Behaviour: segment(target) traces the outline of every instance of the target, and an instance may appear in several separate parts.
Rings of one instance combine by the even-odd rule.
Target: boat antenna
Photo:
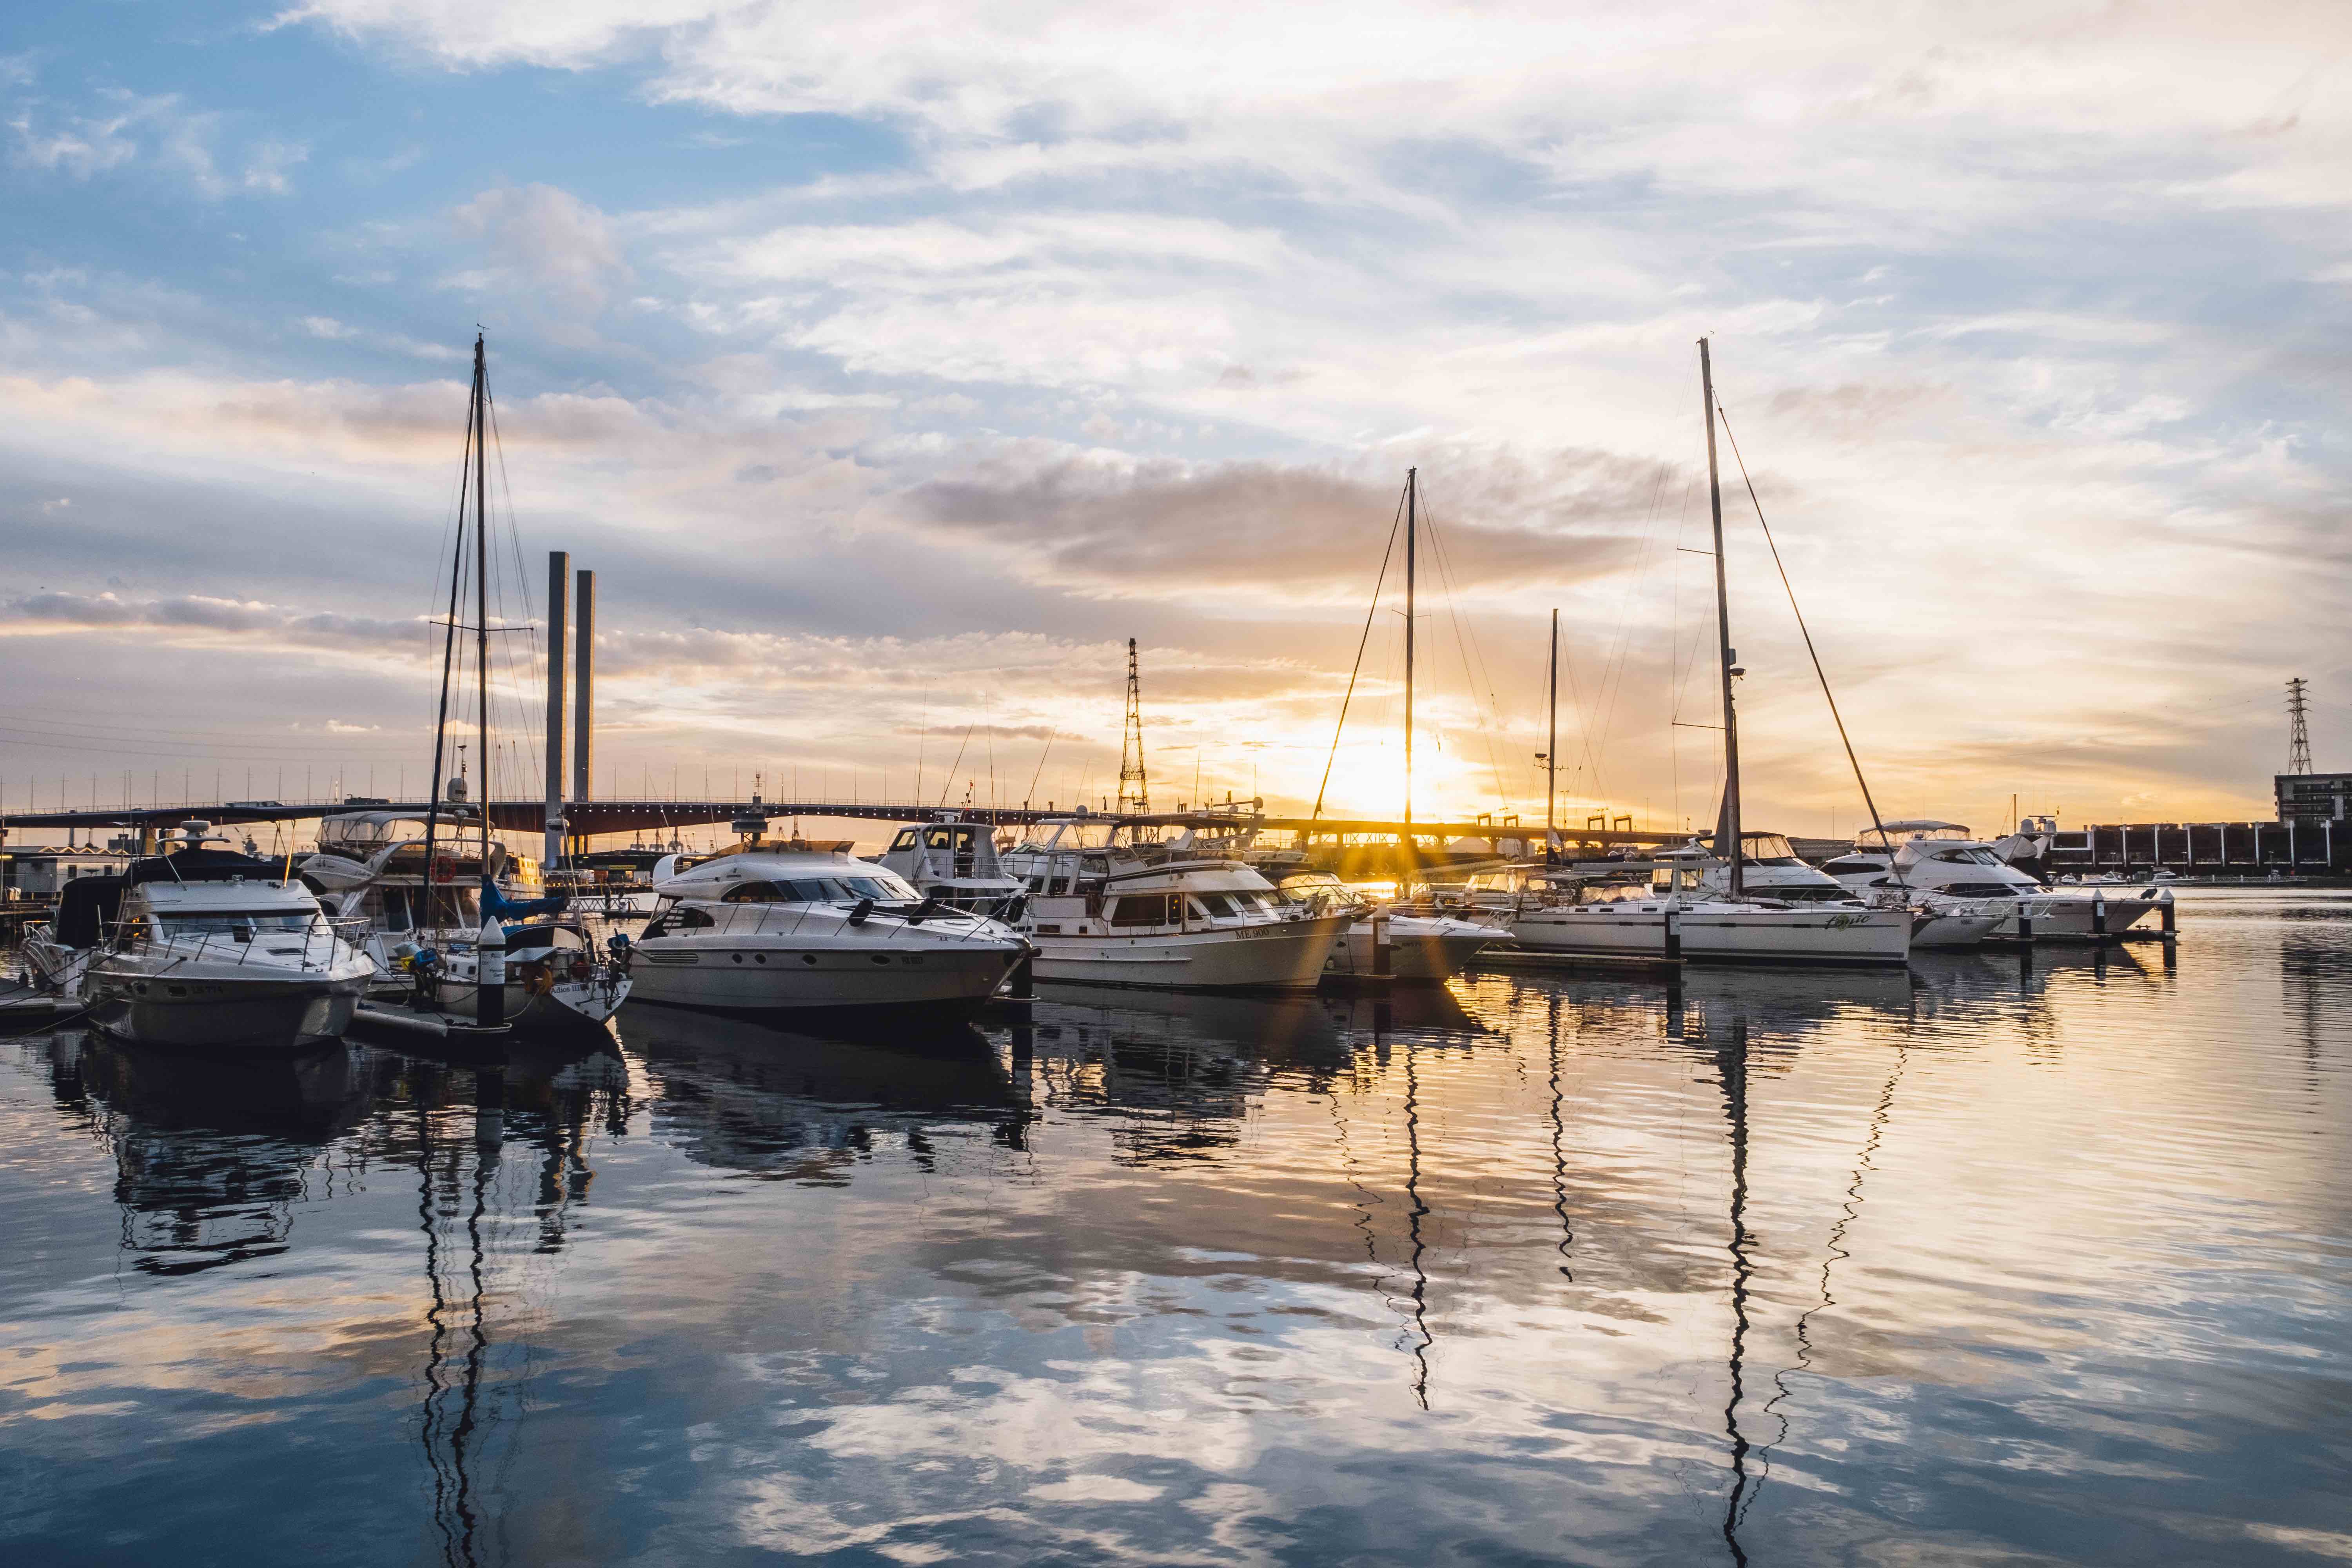
[[[1885,833],[1871,791],[1847,732],[1822,666],[1753,486],[1727,414],[1717,404],[1717,411],[1764,536],[1786,593],[1813,668],[1880,843],[1885,845]],[[1908,886],[1900,869],[1893,868],[1890,855],[1890,868],[1894,869],[1897,886]]]
[[[1740,789],[1732,680],[1738,672],[1729,634],[1723,528],[1716,437],[1716,406],[1712,387],[1709,341],[1698,339],[1706,427],[1718,630],[1718,640],[1725,767],[1725,784],[1717,832],[1717,852],[1726,858],[1728,868],[1728,896],[1735,903],[1743,898]]]

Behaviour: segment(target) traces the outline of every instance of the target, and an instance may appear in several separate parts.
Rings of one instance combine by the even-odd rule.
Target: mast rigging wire
[[[1857,758],[1783,563],[1731,429],[1727,415],[1717,397],[1717,410],[1774,562],[1814,669],[1873,823],[1884,841],[1884,831],[1874,798]],[[1731,846],[1730,852],[1736,857],[1738,846]],[[1898,870],[1896,877],[1899,885],[1903,880]]]
[[[1356,658],[1343,700],[1342,706],[1310,819],[1310,825],[1319,818],[1328,781],[1372,626],[1377,616],[1381,594],[1387,568],[1392,556],[1397,531],[1402,525],[1404,504],[1403,493],[1400,492],[1395,516],[1383,556]]]

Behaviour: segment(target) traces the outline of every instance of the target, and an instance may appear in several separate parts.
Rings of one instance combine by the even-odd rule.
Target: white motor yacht
[[[746,844],[656,880],[660,910],[632,943],[617,940],[639,1000],[733,1012],[769,1013],[856,1009],[954,1013],[972,1011],[992,996],[1030,949],[1016,931],[1002,922],[927,901],[895,872],[845,854]]]
[[[158,1047],[255,1049],[299,1049],[341,1037],[376,969],[368,957],[341,938],[309,888],[286,879],[283,864],[202,847],[206,824],[190,823],[178,851],[135,861],[118,877],[82,879],[65,889],[55,922],[31,935],[26,949],[42,973],[74,974],[79,997],[98,1028],[126,1041]]]
[[[1481,950],[1501,941],[1501,933],[1492,926],[1445,915],[1383,911],[1328,870],[1295,869],[1281,872],[1276,887],[1285,899],[1311,914],[1345,913],[1350,919],[1342,940],[1335,943],[1326,966],[1328,975],[1354,977],[1381,973],[1376,920],[1385,922],[1388,949],[1386,973],[1399,980],[1443,982],[1464,968]]]
[[[1021,927],[1036,949],[1034,973],[1039,980],[1188,989],[1308,990],[1318,984],[1332,952],[1354,920],[1347,913],[1311,914],[1285,901],[1271,882],[1244,863],[1219,857],[1196,857],[1186,839],[1164,845],[1138,842],[1129,831],[1101,819],[1077,816],[1043,820],[1029,838],[1002,858],[1004,868],[1029,890]]]
[[[2056,890],[2004,860],[1993,844],[1976,837],[1964,825],[1921,820],[1885,823],[1858,836],[1854,852],[1825,863],[1822,870],[1856,891],[1895,889],[1924,900],[1965,901],[2000,917],[1991,934],[1999,938],[2090,941],[2118,936],[2162,907],[2169,894],[2151,885],[2136,897],[2109,897],[2103,891]]]

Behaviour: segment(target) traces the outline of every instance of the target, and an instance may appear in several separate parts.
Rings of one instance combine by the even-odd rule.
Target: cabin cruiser
[[[515,858],[495,838],[485,841],[478,816],[462,801],[451,801],[436,823],[413,812],[380,811],[339,814],[321,820],[318,849],[299,868],[304,883],[320,890],[322,904],[359,922],[360,939],[380,969],[379,994],[418,998],[438,1010],[471,1016],[478,1005],[480,932],[485,917],[497,920],[506,939],[503,1017],[509,1027],[531,1033],[601,1029],[629,994],[630,979],[560,897],[519,902],[509,899],[498,884],[514,868]],[[430,865],[425,855],[429,825],[432,830]]]
[[[26,958],[47,982],[71,986],[98,1028],[121,1039],[147,1046],[238,1049],[295,1049],[340,1038],[376,969],[369,958],[344,940],[307,886],[286,879],[283,863],[204,847],[205,823],[189,823],[177,851],[132,861],[120,876],[79,879],[65,889],[54,922],[27,935]]]
[[[933,903],[979,915],[1008,920],[1018,917],[1016,902],[1026,890],[1025,883],[1005,872],[999,859],[992,831],[987,825],[961,820],[957,812],[948,811],[930,823],[901,828],[875,863],[888,868]]]
[[[1380,935],[1375,921],[1385,922],[1388,951],[1385,973],[1399,980],[1442,981],[1461,971],[1481,950],[1500,941],[1502,933],[1488,925],[1441,914],[1403,913],[1381,910],[1370,900],[1344,885],[1334,872],[1310,869],[1280,870],[1276,886],[1285,900],[1312,914],[1345,912],[1350,921],[1341,940],[1334,944],[1324,973],[1333,976],[1360,976],[1383,973],[1376,949]]]
[[[1970,901],[2002,915],[1992,934],[2001,939],[2029,935],[2035,940],[2094,940],[2119,935],[2162,906],[2168,896],[2149,886],[2137,898],[2108,898],[2104,892],[2058,891],[2005,860],[1996,844],[1977,838],[1965,826],[1932,820],[1886,822],[1858,836],[1854,852],[1826,862],[1822,870],[1855,890],[1895,889],[1906,896]]]
[[[1894,888],[1864,889],[1850,887],[1804,861],[1784,835],[1745,831],[1741,834],[1742,887],[1749,898],[1786,903],[1912,909],[1917,913],[1910,943],[1915,948],[1960,949],[1979,946],[2000,924],[2009,911],[1974,900],[1926,892]],[[1659,864],[1696,865],[1701,871],[1699,885],[1712,894],[1728,895],[1728,868],[1715,852],[1715,838],[1710,834],[1657,856]]]
[[[1648,870],[1536,865],[1483,874],[1488,884],[1473,894],[1490,905],[1506,889],[1514,900],[1502,922],[1516,946],[1524,952],[1568,956],[1658,961],[1668,957],[1668,919],[1673,918],[1682,957],[1688,962],[1863,965],[1900,965],[1907,961],[1915,918],[1908,910],[1874,908],[1850,901],[1788,900],[1759,895],[1736,901],[1707,889],[1699,866],[1662,864]]]
[[[666,861],[654,885],[661,908],[634,942],[616,937],[639,1000],[716,1010],[767,1014],[825,1009],[963,1013],[991,998],[1030,949],[1016,931],[999,921],[927,900],[896,872],[843,853],[771,846],[751,839],[682,869]]]
[[[1028,889],[1020,927],[1036,949],[1034,973],[1039,980],[1188,989],[1304,990],[1317,986],[1336,945],[1355,921],[1350,912],[1313,913],[1285,901],[1272,883],[1245,863],[1197,850],[1190,832],[1167,844],[1142,841],[1128,827],[1085,815],[1040,821],[1030,837],[1003,856],[1003,868]]]

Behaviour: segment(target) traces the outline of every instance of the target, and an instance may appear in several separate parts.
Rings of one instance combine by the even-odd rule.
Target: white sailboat
[[[1913,948],[1965,949],[1980,945],[2004,920],[2003,912],[1970,900],[1945,899],[1899,888],[1871,889],[1853,887],[1804,862],[1784,835],[1746,831],[1740,836],[1743,883],[1750,900],[1803,905],[1910,910],[1914,914]],[[1728,891],[1728,868],[1711,838],[1700,838],[1659,858],[1696,865],[1700,870],[1699,886],[1717,893]]]
[[[305,876],[369,922],[371,949],[384,967],[391,993],[413,994],[434,1009],[472,1016],[479,1027],[541,1033],[602,1031],[630,992],[630,978],[579,918],[562,915],[563,897],[511,903],[498,891],[498,881],[512,858],[491,836],[490,792],[488,524],[487,497],[490,398],[484,339],[478,334],[469,401],[466,475],[471,494],[461,498],[454,542],[433,760],[434,799],[422,816],[396,812],[348,813],[322,821],[319,851],[303,864]],[[477,802],[463,774],[445,779],[453,679],[458,674],[460,616],[467,546],[471,545],[476,726],[483,785]]]
[[[1745,856],[1732,854],[1723,861],[1718,886],[1702,887],[1699,868],[1665,868],[1648,885],[1622,876],[1562,874],[1559,868],[1522,879],[1508,919],[1514,942],[1523,950],[1554,954],[1664,959],[1670,923],[1678,936],[1681,957],[1688,962],[1898,965],[1908,959],[1915,918],[1908,910],[1871,908],[1841,900],[1783,900],[1750,887]],[[1717,844],[1742,845],[1740,778],[1734,682],[1742,674],[1731,642],[1709,344],[1699,341],[1713,534],[1725,785]]]

